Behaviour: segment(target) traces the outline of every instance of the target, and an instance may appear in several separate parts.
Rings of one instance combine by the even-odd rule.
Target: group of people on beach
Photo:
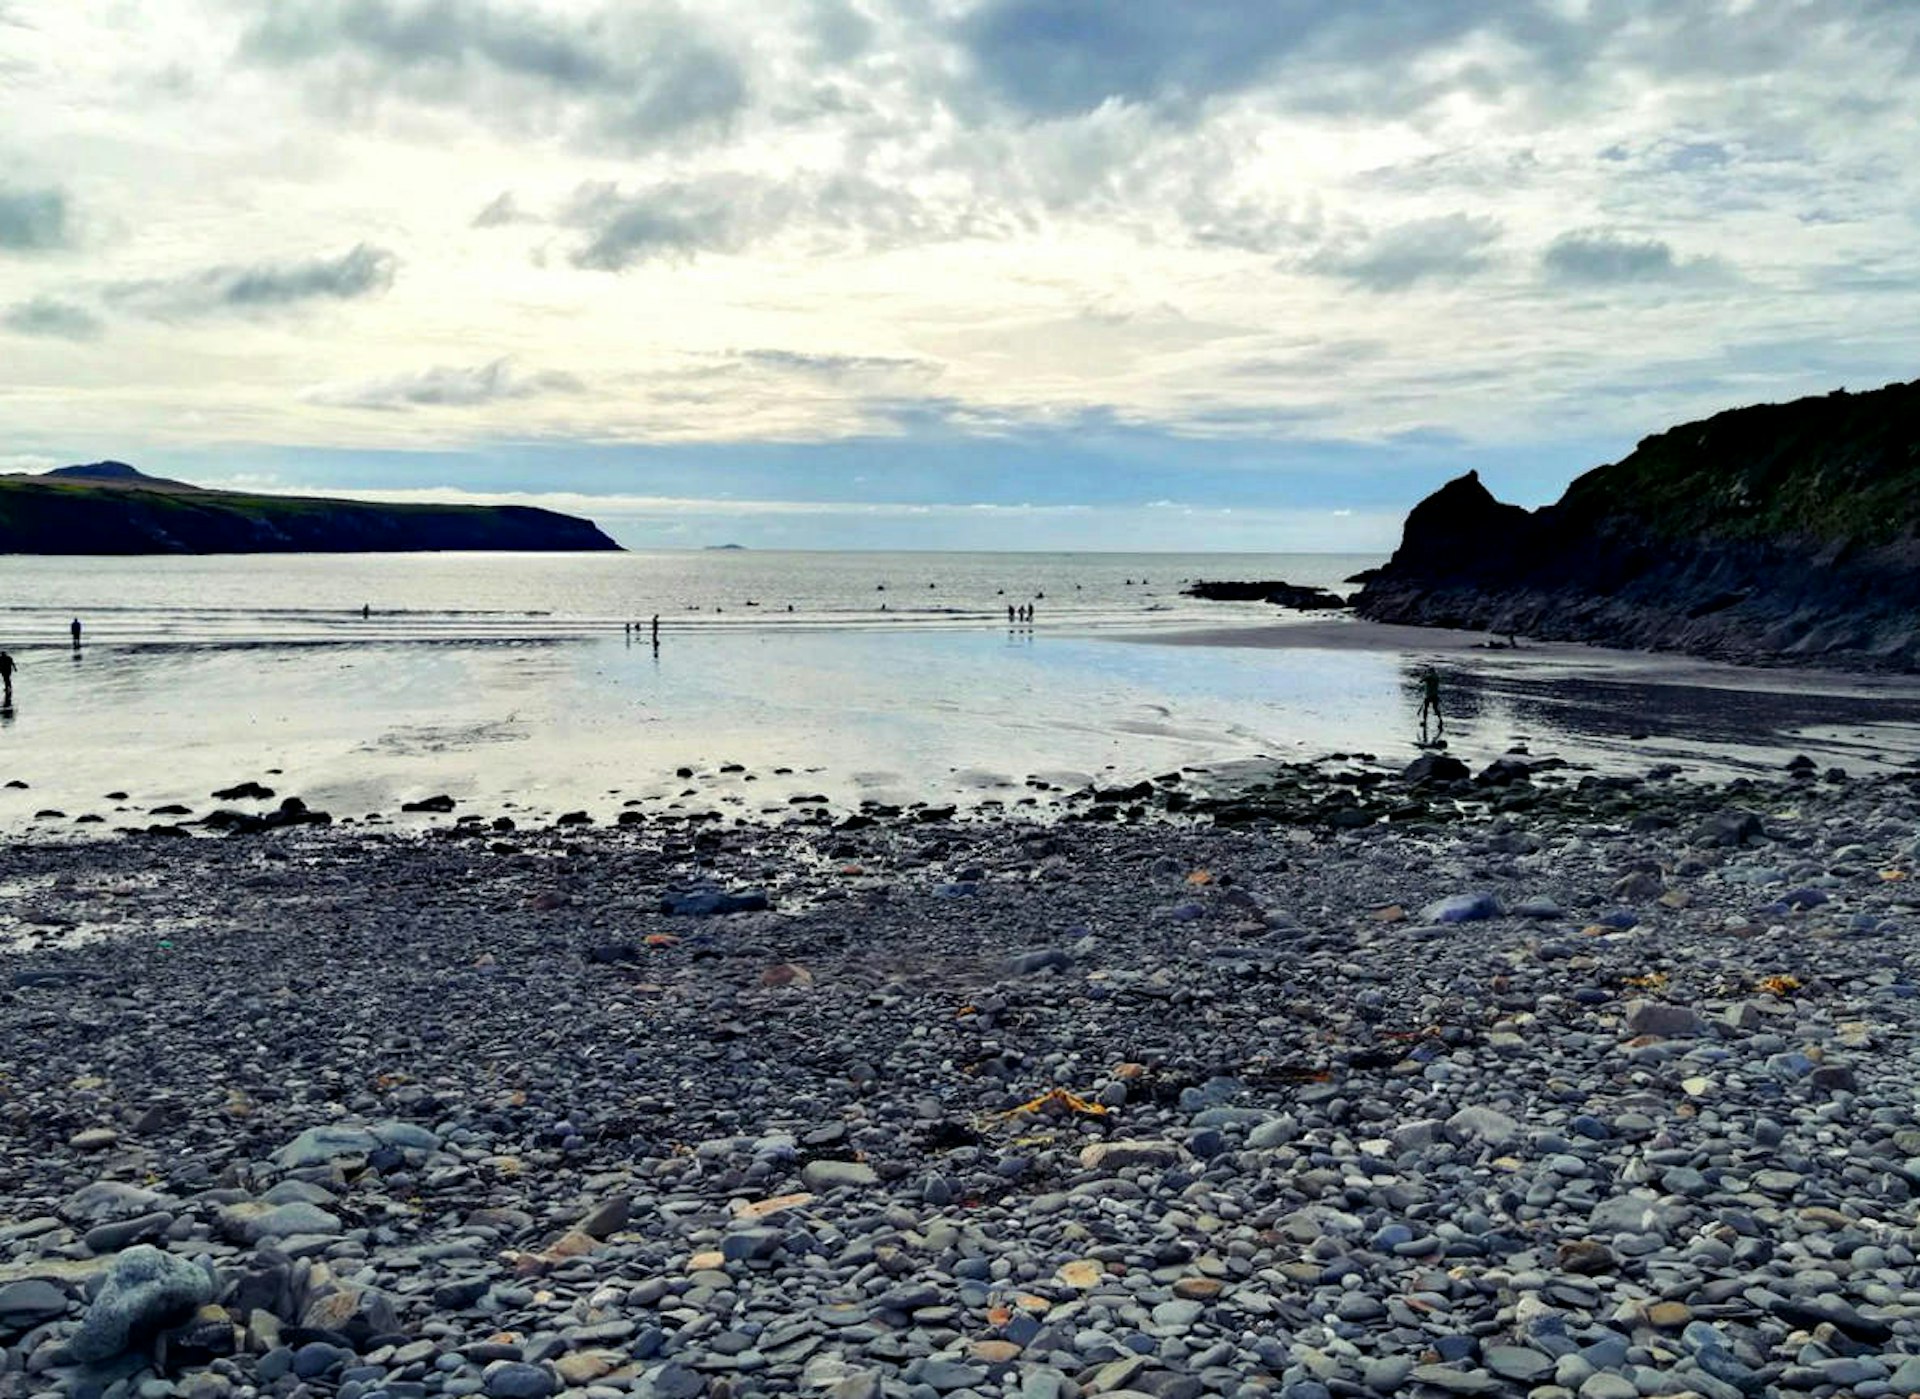
[[[660,618],[658,614],[652,614],[649,624],[644,624],[636,620],[625,623],[625,634],[630,644],[633,638],[640,635],[650,626],[651,647],[656,656],[660,649]]]
[[[1008,622],[1010,626],[1019,625],[1032,626],[1034,609],[1031,603],[1023,605],[1009,605],[1007,609]]]

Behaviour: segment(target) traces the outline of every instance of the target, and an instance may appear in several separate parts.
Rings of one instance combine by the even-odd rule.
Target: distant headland
[[[1579,476],[1556,503],[1534,511],[1497,501],[1473,472],[1449,482],[1410,512],[1399,548],[1356,598],[1359,615],[1377,621],[1464,628],[1621,647],[1678,651],[1724,659],[1911,671],[1920,667],[1920,380],[1856,394],[1842,391],[1783,404],[1734,409],[1645,438],[1628,457]]]
[[[78,555],[448,551],[607,551],[621,547],[586,519],[532,507],[387,503],[222,491],[146,475],[124,462],[109,461],[60,468],[40,475],[0,475],[0,553]]]

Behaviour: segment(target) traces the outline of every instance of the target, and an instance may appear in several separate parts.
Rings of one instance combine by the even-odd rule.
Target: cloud
[[[0,182],[0,250],[36,252],[70,247],[72,233],[66,196],[58,187],[23,188]]]
[[[270,312],[314,301],[359,299],[383,294],[393,282],[398,261],[392,252],[362,242],[337,258],[320,258],[243,266],[225,265],[175,278],[149,279],[111,284],[106,290],[107,300],[139,313],[163,319],[229,312]]]
[[[307,401],[333,406],[380,411],[405,411],[417,407],[468,407],[553,394],[578,393],[585,387],[576,376],[560,371],[517,372],[505,357],[482,365],[469,367],[435,366],[415,373],[371,379],[351,384],[319,386],[302,395]]]
[[[79,340],[97,339],[105,328],[101,319],[83,307],[45,296],[38,297],[12,305],[0,317],[0,326],[19,334]]]
[[[313,70],[331,97],[397,96],[426,104],[455,105],[497,125],[518,126],[543,120],[590,141],[639,148],[691,133],[723,131],[750,97],[741,65],[684,12],[667,2],[641,7],[611,5],[577,16],[479,0],[277,0],[243,37],[241,55],[257,65]]]
[[[751,365],[776,371],[835,381],[878,376],[905,375],[928,378],[938,377],[942,366],[918,358],[810,353],[778,349],[751,349],[738,352],[736,358]]]
[[[1542,254],[1542,266],[1551,280],[1590,285],[1688,280],[1721,275],[1726,271],[1724,264],[1714,258],[1677,259],[1670,244],[1660,239],[1636,239],[1602,229],[1567,232],[1555,239]]]
[[[1401,0],[1182,0],[1176,4],[1111,4],[1104,0],[986,0],[958,22],[955,35],[986,89],[1020,112],[1050,118],[1091,112],[1110,100],[1187,112],[1209,99],[1268,84],[1267,96],[1296,107],[1401,111],[1425,106],[1456,86],[1489,80],[1484,63],[1475,64],[1470,40],[1489,34],[1525,54],[1525,64],[1536,71],[1578,65],[1587,52],[1579,26],[1550,5],[1510,0],[1458,0],[1412,6]],[[1455,60],[1445,82],[1410,71],[1414,64],[1437,55]]]
[[[1501,225],[1492,218],[1456,213],[1441,217],[1416,220],[1390,227],[1358,244],[1326,248],[1304,262],[1308,271],[1341,277],[1374,292],[1400,291],[1427,280],[1457,281],[1485,269],[1490,259],[1488,250],[1500,238]]]
[[[800,175],[784,180],[724,171],[682,180],[660,182],[628,192],[609,182],[581,185],[559,213],[559,222],[585,231],[587,237],[568,254],[575,267],[615,273],[653,261],[687,261],[702,253],[736,253],[789,230],[801,229],[839,244],[850,238],[865,246],[888,246],[914,237],[943,236],[956,226],[953,220],[936,216],[906,191],[856,174]]]
[[[732,251],[743,244],[748,228],[768,220],[769,186],[741,177],[711,177],[705,179],[665,183],[625,195],[613,184],[582,185],[561,215],[561,221],[587,230],[588,238],[569,255],[575,267],[615,273],[654,260],[685,260],[701,252]]]
[[[531,221],[531,217],[519,208],[514,194],[510,191],[503,191],[479,211],[471,221],[471,226],[477,228],[490,228]]]

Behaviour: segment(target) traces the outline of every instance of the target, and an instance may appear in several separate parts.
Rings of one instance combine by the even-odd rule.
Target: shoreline
[[[163,1377],[193,1395],[312,1392],[666,1399],[802,1392],[865,1399],[917,1393],[1043,1394],[1515,1393],[1673,1380],[1700,1392],[1901,1393],[1920,1366],[1920,1290],[1912,1285],[1920,1145],[1908,1070],[1920,1048],[1919,792],[1911,779],[1712,787],[1489,774],[1465,814],[1347,827],[1276,819],[1338,791],[1387,800],[1358,768],[1239,794],[1271,811],[1245,826],[889,820],[855,830],[698,824],[409,837],[339,830],[0,848],[0,883],[51,916],[110,911],[111,939],[6,955],[0,1006],[0,1395],[91,1392]],[[145,1247],[192,1270],[198,1318],[153,1317],[90,1370],[66,1359],[101,1278],[126,1274]]]

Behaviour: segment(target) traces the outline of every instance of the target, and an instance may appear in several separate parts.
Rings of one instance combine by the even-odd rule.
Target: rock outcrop
[[[146,475],[123,463],[103,462],[35,475],[0,476],[0,553],[126,555],[172,553],[361,552],[476,550],[541,551],[616,550],[620,547],[588,520],[532,507],[400,504],[217,491]]]
[[[1209,600],[1244,601],[1261,601],[1298,610],[1324,610],[1345,608],[1348,601],[1339,595],[1316,587],[1292,584],[1282,580],[1266,581],[1197,581],[1182,590],[1183,595]]]
[[[1674,650],[1728,660],[1812,663],[1854,669],[1913,670],[1920,662],[1920,381],[1885,388],[1733,410],[1647,438],[1625,459],[1581,475],[1557,503],[1532,512],[1497,501],[1472,472],[1445,485],[1410,512],[1399,549],[1357,597],[1357,612],[1371,620],[1455,627],[1636,648]]]

